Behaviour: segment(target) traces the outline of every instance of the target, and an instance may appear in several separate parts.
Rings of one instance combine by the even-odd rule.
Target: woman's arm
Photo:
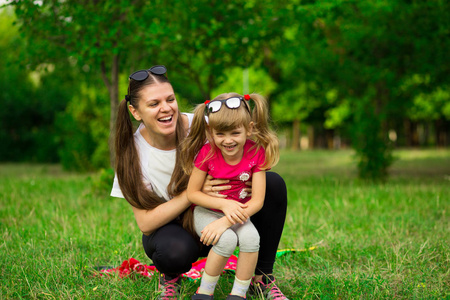
[[[133,207],[133,210],[137,224],[139,228],[143,233],[147,235],[151,233],[157,229],[173,220],[183,212],[187,208],[191,205],[187,198],[186,192],[183,193],[162,204],[151,210],[140,209]]]
[[[211,209],[222,210],[231,223],[235,224],[237,222],[241,223],[245,222],[248,218],[248,216],[244,209],[248,205],[235,201],[231,201],[226,199],[215,197],[210,196],[202,192],[203,185],[207,174],[206,172],[194,167],[188,184],[187,191],[187,196],[190,202],[203,207]]]

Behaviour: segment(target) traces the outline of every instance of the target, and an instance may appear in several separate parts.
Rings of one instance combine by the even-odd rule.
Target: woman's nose
[[[169,104],[168,105],[167,101],[163,101],[161,106],[161,110],[164,111],[169,111],[171,108]]]

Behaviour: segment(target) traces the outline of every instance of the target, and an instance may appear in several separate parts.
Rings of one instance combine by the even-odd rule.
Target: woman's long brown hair
[[[134,142],[134,131],[128,109],[126,100],[122,100],[119,106],[118,115],[116,125],[115,142],[116,168],[116,173],[121,190],[126,200],[134,207],[141,209],[153,209],[166,201],[146,186],[143,181],[139,155]],[[139,107],[140,93],[142,89],[146,86],[158,83],[170,83],[166,76],[162,75],[157,75],[149,73],[149,77],[143,81],[130,80],[127,98],[128,97],[129,103],[137,109]],[[187,177],[177,171],[173,173],[168,189],[171,195],[179,195],[183,190],[183,184],[187,187]],[[185,137],[185,129],[180,114],[178,114],[176,129],[176,142],[178,146]],[[179,150],[177,145],[176,157],[178,162],[179,158]],[[177,187],[173,192],[171,187]]]

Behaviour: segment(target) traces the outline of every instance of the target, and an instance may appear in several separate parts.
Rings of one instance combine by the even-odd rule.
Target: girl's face
[[[178,116],[178,106],[172,86],[170,83],[156,83],[145,87],[141,90],[139,104],[137,109],[130,105],[129,108],[136,120],[143,122],[153,142],[159,139],[165,139],[170,136],[175,137],[175,133]]]
[[[252,129],[253,123],[250,122],[249,131],[247,131],[244,126],[241,126],[229,131],[221,131],[212,129],[212,136],[214,140],[215,146],[221,151],[222,155],[227,163],[238,163],[242,159],[243,155],[243,149],[246,142],[247,138],[251,136]]]

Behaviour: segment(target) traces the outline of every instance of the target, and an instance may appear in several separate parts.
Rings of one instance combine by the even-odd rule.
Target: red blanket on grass
[[[136,274],[151,278],[158,271],[155,266],[151,265],[145,265],[133,258],[129,258],[131,259],[126,260],[118,267],[99,271],[99,276],[117,274],[121,278]],[[201,278],[201,274],[205,266],[206,258],[194,262],[191,269],[191,270],[185,273],[181,275],[190,279],[196,280]],[[229,259],[225,267],[224,271],[235,271],[236,269],[237,257],[233,254]]]
[[[124,261],[119,267],[107,269],[99,271],[98,276],[106,275],[110,275],[117,274],[121,278],[127,277],[131,275],[140,275],[151,278],[158,271],[155,266],[151,265],[145,265],[133,258]],[[206,258],[202,258],[204,259],[199,260],[192,264],[191,270],[181,275],[184,277],[194,280],[201,278],[201,274],[204,269],[206,261]],[[315,250],[318,247],[313,246],[306,249],[286,249],[278,250],[276,256],[279,257],[289,253],[302,252]],[[237,256],[232,255],[229,259],[223,271],[236,271]]]

